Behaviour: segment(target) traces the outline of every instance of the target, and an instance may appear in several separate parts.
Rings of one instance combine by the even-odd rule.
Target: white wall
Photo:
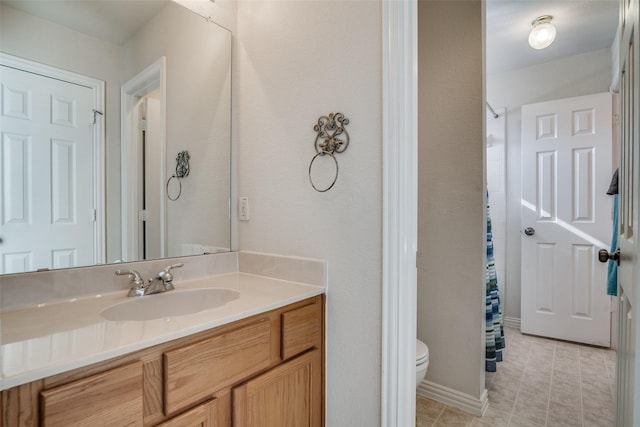
[[[521,106],[527,104],[608,91],[611,80],[611,54],[609,49],[604,49],[522,69],[486,76],[487,100],[492,106],[507,107],[507,235],[506,280],[502,284],[507,289],[503,312],[507,320],[520,318],[520,231],[521,227],[520,220],[521,179],[520,174],[521,136]]]
[[[420,1],[418,9],[419,34],[418,39],[419,63],[418,194],[418,287],[417,291],[418,337],[430,348],[430,363],[426,380],[465,394],[479,403],[484,390],[484,368],[485,248],[485,243],[484,120],[482,53],[482,7],[480,1]]]
[[[381,5],[379,1],[289,1],[265,0],[238,2],[238,65],[237,70],[238,138],[239,195],[250,197],[252,219],[248,222],[239,222],[239,249],[322,258],[328,261],[329,273],[326,344],[327,363],[326,426],[375,426],[380,424],[382,201],[382,142],[381,133],[382,105],[381,95],[382,47]],[[317,193],[310,185],[307,173],[314,151],[315,125],[319,117],[332,112],[343,112],[350,120],[351,143],[345,153],[337,155],[340,172],[335,188],[325,193]]]
[[[487,137],[486,160],[486,177],[491,219],[496,274],[499,286],[499,293],[501,302],[505,301],[505,289],[503,285],[506,274],[506,192],[506,109],[493,106],[498,115],[497,119],[488,109],[486,116],[486,133]]]

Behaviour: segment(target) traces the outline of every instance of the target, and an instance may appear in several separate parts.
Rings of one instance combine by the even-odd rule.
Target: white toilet
[[[429,362],[429,350],[426,344],[419,340],[416,340],[416,387],[420,384],[425,377],[428,368]]]

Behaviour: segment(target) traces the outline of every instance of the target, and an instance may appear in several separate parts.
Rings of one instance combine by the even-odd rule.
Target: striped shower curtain
[[[502,314],[493,250],[493,241],[489,204],[487,194],[487,243],[486,285],[486,355],[485,370],[488,372],[495,372],[497,367],[497,363],[503,360],[502,350],[505,346]]]

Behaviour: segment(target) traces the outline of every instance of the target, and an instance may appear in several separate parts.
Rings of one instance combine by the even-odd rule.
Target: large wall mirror
[[[2,81],[0,110],[0,274],[5,274],[228,251],[231,245],[230,201],[231,129],[231,32],[172,1],[116,1],[2,0],[0,4],[0,77]]]

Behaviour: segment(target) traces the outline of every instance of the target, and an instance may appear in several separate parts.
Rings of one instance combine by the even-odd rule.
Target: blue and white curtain
[[[487,194],[487,244],[486,249],[487,253],[486,276],[486,357],[485,370],[489,372],[495,372],[497,367],[497,363],[503,360],[502,350],[505,346],[502,311],[500,301],[493,249],[493,242],[491,220]]]

